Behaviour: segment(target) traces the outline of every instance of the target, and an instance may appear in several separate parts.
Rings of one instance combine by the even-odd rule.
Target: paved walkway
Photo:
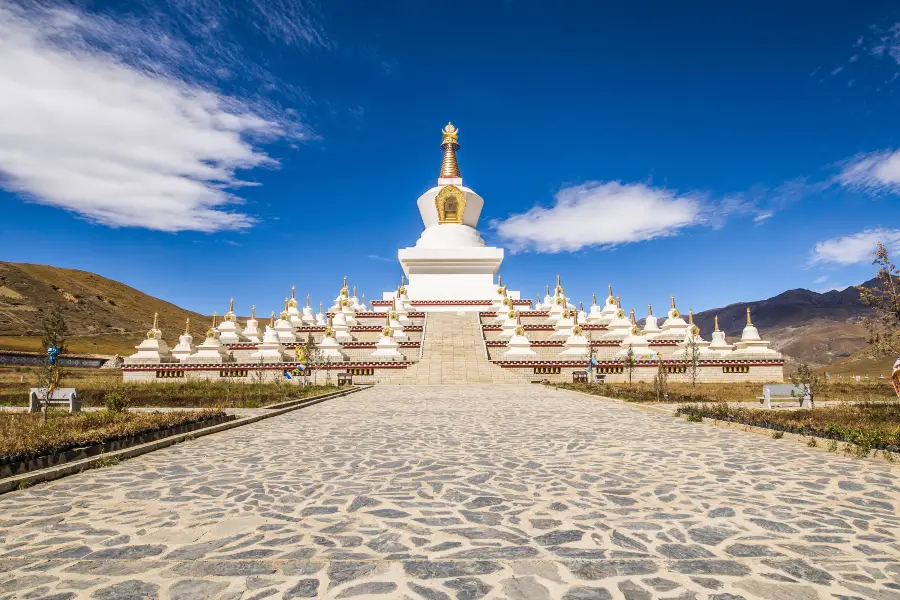
[[[415,599],[546,598],[647,600],[657,598],[728,600],[900,599],[900,467],[818,452],[787,441],[693,423],[623,405],[535,386],[376,388],[255,424],[182,444],[110,467],[0,496],[0,597],[93,598],[410,598]]]

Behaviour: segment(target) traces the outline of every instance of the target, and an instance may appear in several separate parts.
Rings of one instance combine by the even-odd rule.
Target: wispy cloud
[[[705,221],[702,197],[685,195],[663,188],[656,188],[641,184],[628,184],[617,182],[590,182],[585,184],[564,188],[558,192],[551,207],[535,206],[525,213],[512,215],[506,219],[493,221],[491,225],[513,250],[529,250],[552,253],[575,251],[588,246],[607,248],[676,234],[680,230]]]
[[[900,150],[887,150],[857,155],[847,161],[836,178],[837,183],[849,188],[868,192],[879,193],[900,191]]]
[[[238,70],[243,63],[237,58],[218,60],[215,52],[209,57],[197,54],[194,46],[152,20],[145,23],[82,12],[74,8],[35,3],[0,5],[0,167],[0,184],[36,202],[63,208],[91,221],[110,226],[132,226],[168,231],[193,230],[207,232],[250,227],[255,218],[239,209],[241,202],[235,191],[249,184],[237,178],[237,170],[278,165],[258,147],[261,142],[281,137],[303,140],[310,135],[295,113],[283,110],[259,95],[250,100],[218,93],[209,81]]]
[[[773,216],[775,214],[771,211],[763,211],[758,214],[753,218],[753,222],[758,225],[762,224]]]
[[[870,229],[860,232],[817,242],[811,252],[810,259],[810,264],[833,264],[841,266],[860,263],[870,262],[877,243],[880,241],[894,251],[900,251],[900,229],[880,229]]]
[[[369,254],[366,258],[373,260],[385,262],[396,262],[396,258],[389,258],[374,254]]]
[[[815,284],[819,284],[823,283],[828,280],[828,276],[822,276],[817,278],[812,282]]]

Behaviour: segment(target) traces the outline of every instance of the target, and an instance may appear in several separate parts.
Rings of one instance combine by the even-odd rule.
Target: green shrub
[[[129,397],[123,390],[111,390],[113,391],[106,392],[103,397],[106,410],[114,413],[125,412],[129,407],[131,402]]]
[[[686,420],[689,422],[702,422],[703,420],[703,416],[699,413],[694,412],[696,413],[691,413],[687,414],[687,416]]]

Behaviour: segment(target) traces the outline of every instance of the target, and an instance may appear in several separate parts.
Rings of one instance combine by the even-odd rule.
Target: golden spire
[[[498,275],[498,287],[501,286],[502,286],[502,277]]]
[[[676,308],[675,301],[675,297],[673,294],[671,297],[671,308],[674,309]]]
[[[319,313],[322,313],[323,307],[323,303],[324,302],[320,301],[319,309]]]
[[[361,304],[365,305],[365,294],[363,293],[361,297]]]
[[[583,311],[583,302],[580,302],[579,305],[579,310],[582,311]]]
[[[648,316],[652,316],[652,304],[648,304]]]
[[[189,335],[190,333],[190,319],[189,316],[186,320],[185,329],[185,335]]]
[[[230,299],[229,308],[229,312],[232,313],[234,312],[234,299],[232,296]]]
[[[747,326],[752,326],[751,315],[751,310],[749,306],[746,308],[747,318]]]
[[[154,314],[153,329],[154,330],[158,330],[158,312],[155,312]]]
[[[715,331],[718,332],[720,331],[719,326],[718,317],[717,313],[714,317],[714,323]]]
[[[291,290],[291,297],[290,297],[292,300],[295,299],[295,287],[296,286],[292,285]]]
[[[693,315],[692,308],[689,308],[689,325],[694,325],[693,319]]]
[[[448,122],[447,126],[442,131],[443,136],[441,147],[444,152],[439,178],[459,178],[461,177],[456,157],[456,152],[460,147],[458,143],[458,129],[452,123]]]
[[[608,297],[613,297],[612,287],[611,284],[608,284]]]
[[[550,296],[549,295],[549,285],[547,285],[546,288],[546,295]]]
[[[630,310],[630,320],[632,325],[636,325],[636,321],[635,312],[633,308],[631,309]]]
[[[270,327],[273,327],[274,329],[275,323],[275,312],[273,311],[271,312],[270,323]]]
[[[251,310],[251,319],[255,319],[255,305],[252,305]]]
[[[217,327],[217,312],[214,311],[213,318],[212,326],[213,328]]]
[[[343,278],[343,285],[340,292],[340,295],[345,296],[346,296],[348,291],[347,282],[347,278],[345,275]]]
[[[620,296],[616,296],[616,306],[621,309],[621,307]]]
[[[307,294],[306,301],[306,306],[309,307],[310,305],[310,296],[311,295]]]
[[[595,305],[596,305],[597,301],[596,299],[596,295],[594,292],[592,295],[592,304]]]
[[[353,287],[353,297],[355,297],[357,296],[357,292],[355,284]]]

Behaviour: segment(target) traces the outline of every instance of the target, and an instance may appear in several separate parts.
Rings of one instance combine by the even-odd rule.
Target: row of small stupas
[[[588,312],[574,306],[557,277],[557,284],[552,296],[548,287],[544,299],[537,298],[534,311],[520,312],[515,309],[504,286],[499,286],[491,310],[496,316],[483,328],[488,332],[495,332],[494,339],[506,342],[500,358],[522,358],[539,356],[527,334],[533,332],[541,336],[543,347],[558,351],[558,359],[594,357],[599,360],[627,361],[708,359],[782,359],[780,353],[769,348],[769,342],[762,340],[757,329],[752,323],[749,307],[741,339],[734,344],[728,343],[715,318],[715,328],[709,342],[702,337],[690,311],[686,322],[676,307],[674,295],[669,310],[661,325],[649,306],[643,327],[638,325],[633,308],[628,315],[621,306],[620,298],[613,295],[611,285],[603,307],[598,306],[595,295]],[[560,341],[563,349],[558,350]]]
[[[281,377],[281,373],[311,362],[309,340],[314,341],[317,367],[324,369],[350,369],[371,376],[373,382],[383,381],[390,371],[404,369],[419,359],[428,319],[408,297],[403,280],[389,301],[375,301],[372,310],[349,289],[345,280],[331,307],[324,313],[322,303],[315,314],[308,297],[301,310],[293,289],[277,319],[273,311],[267,325],[260,325],[253,310],[242,326],[235,315],[233,299],[220,322],[216,316],[202,343],[196,346],[187,326],[173,349],[164,341],[157,320],[133,355],[125,359],[125,378],[135,380],[152,380],[170,377],[246,378],[254,371],[265,370],[270,379]],[[486,359],[506,369],[520,370],[523,377],[550,372],[562,378],[593,363],[616,375],[627,362],[643,365],[663,361],[679,373],[677,365],[697,360],[709,371],[707,380],[746,380],[752,364],[758,379],[777,379],[783,366],[782,356],[762,340],[747,311],[747,322],[740,340],[730,345],[717,324],[709,342],[703,338],[689,310],[687,322],[675,306],[675,300],[661,324],[650,309],[641,328],[632,310],[627,314],[610,289],[602,307],[594,300],[587,312],[571,303],[558,277],[556,287],[533,305],[513,298],[499,281],[489,309],[479,313]]]

